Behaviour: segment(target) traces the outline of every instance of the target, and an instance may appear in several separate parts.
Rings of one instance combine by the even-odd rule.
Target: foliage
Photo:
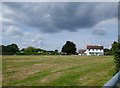
[[[112,55],[112,50],[110,49],[105,48],[104,51],[104,55]]]
[[[48,55],[59,55],[58,50],[53,50],[55,51],[47,51]]]
[[[59,55],[59,54],[58,50],[51,51],[47,51],[43,49],[37,48],[30,46],[26,48],[22,48],[20,51],[18,47],[16,44],[12,44],[5,46],[6,45],[1,45],[0,48],[0,54],[5,55],[15,55],[13,54],[20,55]]]
[[[113,42],[112,47],[112,51],[113,53],[116,66],[116,70],[115,68],[116,74],[119,70],[120,72],[120,42]]]
[[[28,47],[24,50],[24,52],[31,53],[35,52],[36,51],[34,47],[30,46]]]
[[[62,47],[62,52],[68,54],[66,55],[76,54],[76,46],[73,42],[69,41],[65,42],[67,43]]]
[[[12,55],[19,51],[19,49],[17,45],[18,44],[13,44],[15,43],[8,45],[7,46],[3,45],[1,45],[2,49],[2,54],[5,55]]]
[[[36,48],[35,51],[38,52],[45,52],[47,51],[39,48]]]
[[[16,55],[40,55],[38,53],[34,52],[16,52]]]
[[[29,46],[29,47],[21,49],[21,51],[16,53],[18,55],[59,55],[59,54],[58,50],[52,51],[47,51],[39,48],[35,48],[31,46]]]

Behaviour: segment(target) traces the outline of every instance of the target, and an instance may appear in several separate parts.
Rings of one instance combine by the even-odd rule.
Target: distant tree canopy
[[[62,52],[68,54],[66,55],[76,54],[76,46],[73,42],[69,41],[65,42],[67,43],[62,47]]]
[[[104,51],[104,55],[112,55],[112,50],[107,48],[105,48]]]
[[[114,60],[115,60],[116,67],[115,71],[117,72],[120,71],[120,42],[113,42],[112,47],[111,49],[114,56]]]
[[[12,55],[19,51],[19,49],[17,45],[13,43],[13,44],[5,46],[6,45],[1,45],[0,47],[2,47],[2,54],[5,55]]]
[[[57,50],[51,51],[53,50],[49,51],[39,48],[37,48],[30,46],[26,47],[28,48],[22,48],[20,51],[19,49],[17,45],[18,44],[13,44],[15,43],[8,45],[4,46],[6,45],[0,45],[0,54],[3,55],[59,55],[59,54],[58,50]]]
[[[26,52],[32,53],[36,51],[36,49],[34,47],[30,46],[28,47],[23,51]]]
[[[38,52],[45,52],[47,51],[39,48],[36,48],[35,51]]]

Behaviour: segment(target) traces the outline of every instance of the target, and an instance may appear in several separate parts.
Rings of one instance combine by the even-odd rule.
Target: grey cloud
[[[92,33],[94,35],[96,35],[103,36],[107,34],[105,30],[101,29],[95,29],[97,30],[93,30]]]
[[[72,31],[77,31],[78,29],[85,28],[91,28],[95,26],[97,24],[102,21],[116,17],[117,17],[117,3],[110,2],[108,3],[102,2],[104,3],[97,3],[93,2],[87,3],[89,2],[84,3],[80,2],[59,2],[61,3],[55,2],[43,2],[45,3],[40,2],[34,3],[36,2],[26,2],[22,3],[18,2],[14,3],[15,2],[8,2],[3,4],[3,19],[7,17],[9,17],[9,19],[13,20],[20,25],[23,24],[25,24],[32,27],[37,29],[43,32],[51,33],[58,32],[63,30]],[[13,12],[11,13],[4,13],[4,10],[8,10],[8,9]]]
[[[14,38],[19,37],[23,37],[24,35],[24,33],[18,28],[14,26],[4,26],[2,32],[3,32],[3,36],[6,36],[4,35],[11,37],[16,37]]]

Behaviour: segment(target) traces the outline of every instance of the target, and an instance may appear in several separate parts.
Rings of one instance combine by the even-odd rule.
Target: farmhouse
[[[79,55],[91,55],[89,56],[93,55],[100,56],[100,55],[104,55],[104,47],[103,46],[95,45],[87,45],[86,48],[86,50],[79,50],[78,54],[79,52]]]

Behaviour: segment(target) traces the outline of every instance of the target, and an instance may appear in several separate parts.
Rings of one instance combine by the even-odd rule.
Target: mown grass
[[[101,86],[105,83],[112,77],[114,70],[114,64],[113,57],[111,56],[3,56],[2,59],[2,75],[3,79],[2,84],[4,86]]]

